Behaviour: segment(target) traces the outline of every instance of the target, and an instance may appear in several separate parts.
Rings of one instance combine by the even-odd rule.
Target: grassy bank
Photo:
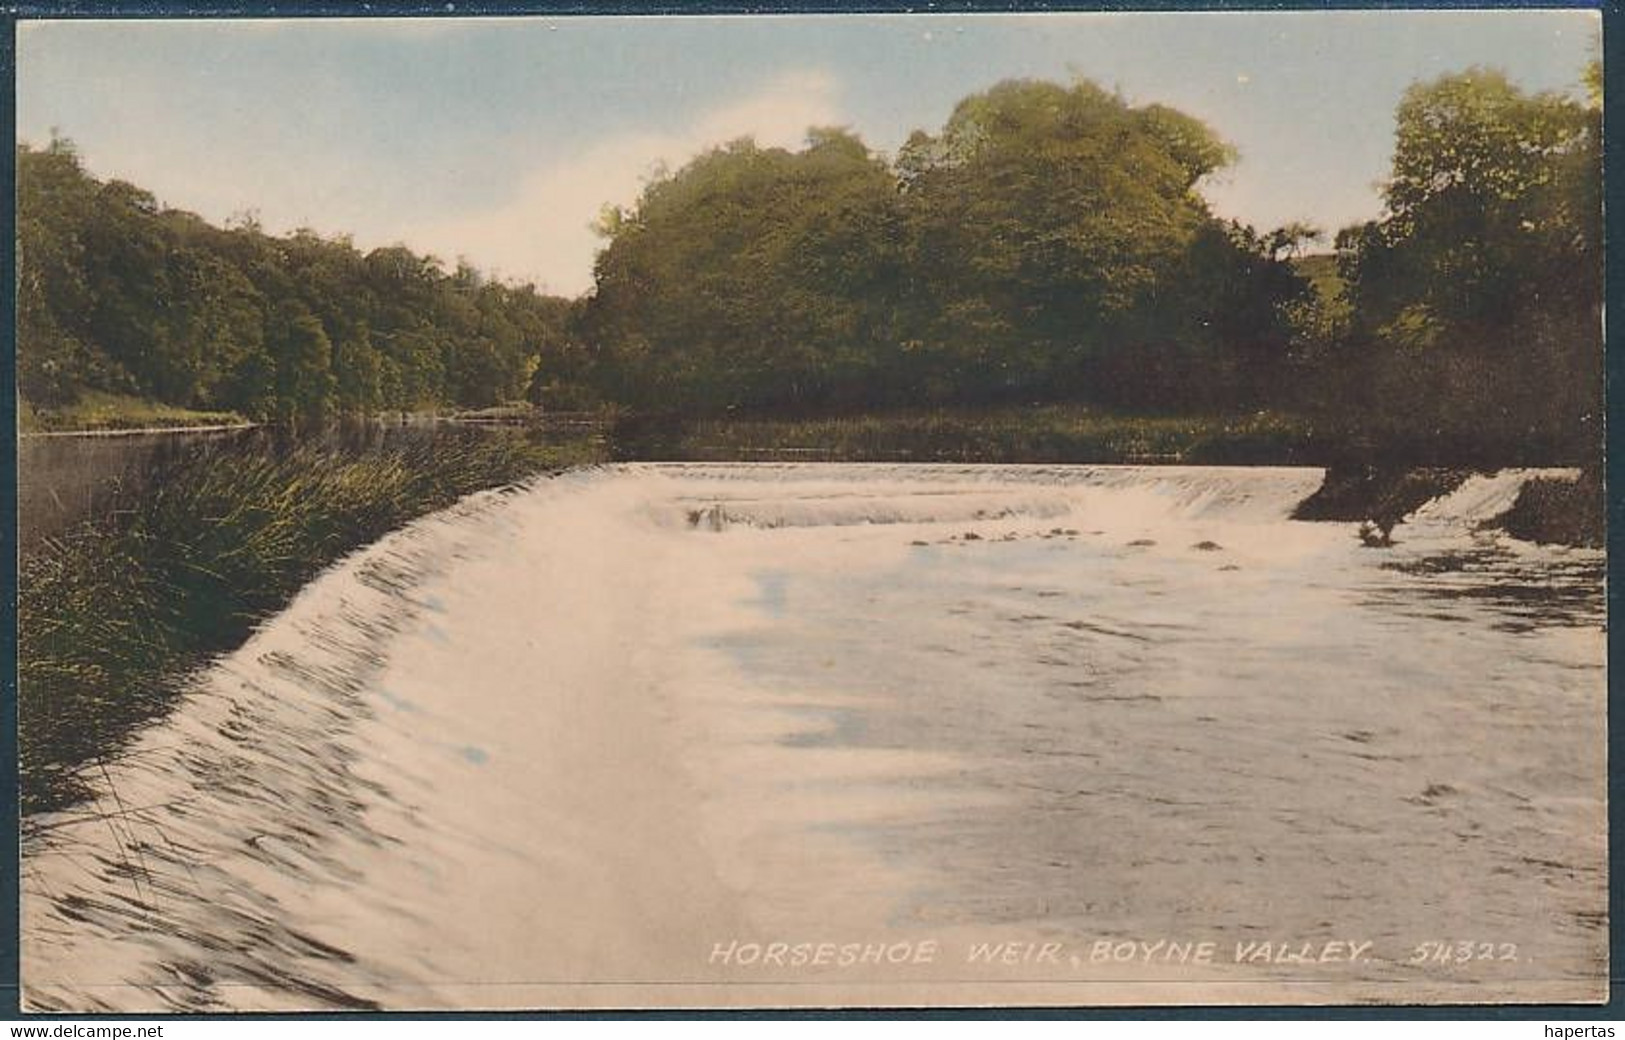
[[[83,770],[117,754],[133,731],[168,711],[190,670],[241,643],[257,623],[279,610],[324,566],[415,517],[443,507],[474,491],[508,484],[548,470],[597,459],[597,443],[543,444],[519,431],[465,431],[462,436],[422,438],[391,446],[343,447],[324,443],[248,453],[201,448],[153,477],[129,510],[73,529],[21,559],[19,578],[19,743],[22,805],[25,814],[69,805],[83,795]]]
[[[235,412],[185,409],[131,396],[86,390],[75,403],[52,408],[39,407],[26,401],[19,402],[18,419],[21,433],[40,433],[76,431],[107,431],[229,425],[243,424],[246,420]]]
[[[1062,463],[1178,462],[1212,464],[1284,464],[1309,462],[1310,429],[1304,422],[1276,412],[1237,417],[1129,415],[1073,405],[1045,405],[966,410],[945,410],[803,418],[752,417],[679,421],[643,418],[624,424],[617,432],[617,453],[624,458],[713,461],[756,460]]]

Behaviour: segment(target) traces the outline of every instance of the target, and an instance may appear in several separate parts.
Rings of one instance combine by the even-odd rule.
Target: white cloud
[[[552,292],[573,296],[590,288],[592,262],[602,242],[590,229],[605,204],[626,205],[635,202],[649,176],[662,165],[675,169],[705,149],[749,134],[762,146],[798,147],[808,127],[841,123],[837,81],[824,71],[804,70],[780,75],[754,95],[704,113],[686,126],[660,131],[639,132],[606,139],[580,153],[530,172],[505,204],[481,212],[439,221],[408,237],[411,245],[445,257],[465,256],[478,267],[515,280],[532,280]]]

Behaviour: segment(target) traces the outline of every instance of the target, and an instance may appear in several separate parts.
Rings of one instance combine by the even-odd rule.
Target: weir
[[[659,469],[707,488],[709,498],[684,498],[681,503],[690,526],[717,532],[736,525],[759,528],[958,523],[1020,519],[1050,519],[1078,513],[1280,521],[1321,482],[1321,470],[1308,468],[1261,469],[1236,467],[1022,466],[762,464],[745,466],[671,465]],[[742,479],[757,478],[748,491],[740,487]]]
[[[1498,980],[1534,997],[1586,991],[1605,956],[1605,934],[1585,925],[1606,913],[1602,610],[1599,552],[1553,552],[1476,530],[1542,470],[1476,478],[1418,511],[1395,550],[1362,549],[1354,525],[1286,519],[1322,478],[1315,469],[831,465],[623,465],[478,497],[414,524],[332,567],[238,651],[205,668],[176,711],[91,775],[92,804],[31,820],[23,858],[24,982],[28,1007],[116,1010],[574,1005],[608,979],[703,1004],[727,997],[738,964],[706,961],[717,944],[764,950],[751,972],[799,970],[765,951],[808,936],[889,949],[932,942],[961,973],[975,944],[1062,981],[1092,964],[1036,955],[1062,921],[1076,934],[1168,943],[1151,958],[1175,980],[1254,926],[1296,950],[1375,943],[1340,993],[1416,998],[1418,981],[1402,956],[1471,913],[1489,915],[1541,972],[1526,980],[1492,964],[1462,966],[1447,983]],[[1514,559],[1523,592],[1509,605],[1494,559]],[[841,990],[798,989],[788,999],[842,1000]],[[1474,567],[1429,562],[1471,549]],[[1453,864],[1447,873],[1412,870],[1417,859]],[[1509,875],[1503,864],[1552,863]]]
[[[710,497],[680,499],[689,526],[718,533],[733,526],[763,528],[956,523],[1027,518],[1042,520],[1077,514],[1170,519],[1202,518],[1238,522],[1276,522],[1284,519],[1320,485],[1324,472],[1314,468],[1143,466],[992,466],[777,463],[742,465],[671,464],[658,470],[707,487]],[[1506,469],[1493,474],[1471,476],[1459,487],[1421,506],[1408,519],[1414,522],[1460,526],[1484,523],[1509,510],[1525,483],[1533,479],[1577,480],[1579,473],[1574,469]],[[763,496],[763,487],[778,493]]]
[[[1454,491],[1426,503],[1412,514],[1411,521],[1438,524],[1466,525],[1483,523],[1495,519],[1511,508],[1525,484],[1534,479],[1574,481],[1580,478],[1580,470],[1559,468],[1545,469],[1509,468],[1490,475],[1473,475]]]

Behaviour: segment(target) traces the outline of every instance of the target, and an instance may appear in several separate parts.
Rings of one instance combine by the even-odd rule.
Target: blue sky
[[[92,173],[134,181],[165,202],[219,220],[252,210],[272,232],[307,226],[326,234],[348,233],[364,248],[396,242],[570,295],[588,289],[597,241],[589,226],[605,203],[629,204],[658,163],[675,168],[706,147],[749,133],[765,144],[797,146],[809,125],[847,125],[878,150],[893,152],[914,128],[936,130],[960,98],[1007,78],[1092,79],[1138,102],[1168,102],[1205,120],[1240,150],[1240,161],[1204,186],[1216,211],[1266,228],[1305,219],[1330,230],[1380,213],[1379,186],[1391,158],[1393,108],[1408,84],[1476,64],[1500,67],[1528,89],[1578,90],[1581,70],[1600,50],[1600,21],[1594,11],[1497,11],[691,17],[25,23],[19,27],[17,103],[19,137],[41,145],[54,127],[75,141]]]

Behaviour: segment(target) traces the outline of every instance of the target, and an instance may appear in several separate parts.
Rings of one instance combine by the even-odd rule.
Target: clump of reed
[[[85,767],[114,756],[138,728],[168,711],[189,672],[214,655],[234,648],[329,563],[404,523],[477,490],[503,486],[565,464],[592,460],[593,447],[547,445],[519,431],[465,432],[461,435],[405,438],[396,443],[344,444],[330,440],[226,450],[206,446],[164,466],[125,510],[83,524],[35,548],[20,561],[18,589],[18,744],[23,814],[68,806],[83,797]]]

